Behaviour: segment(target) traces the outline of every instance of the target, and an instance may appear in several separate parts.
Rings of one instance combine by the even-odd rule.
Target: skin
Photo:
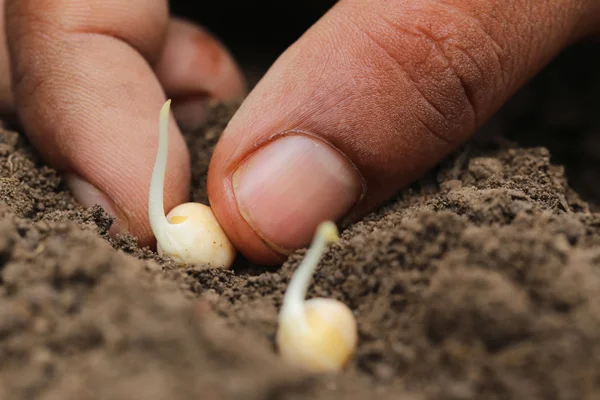
[[[318,223],[324,219],[357,218],[381,204],[467,140],[509,97],[567,46],[599,35],[600,3],[596,0],[341,0],[284,53],[246,99],[228,126],[215,151],[209,170],[209,196],[215,215],[236,247],[249,259],[264,264],[278,264],[292,249],[308,244]],[[173,99],[174,114],[180,127],[194,127],[201,119],[205,100],[210,97],[222,99],[240,98],[246,95],[242,75],[225,47],[198,26],[169,17],[165,0],[5,0],[6,49],[1,48],[0,105],[5,116],[17,113],[29,138],[49,164],[63,172],[76,198],[84,205],[101,204],[118,219],[111,233],[130,231],[144,244],[154,244],[147,214],[147,196],[155,153],[158,111],[168,96]],[[165,201],[166,211],[186,201],[190,185],[189,155],[179,129],[172,123]]]

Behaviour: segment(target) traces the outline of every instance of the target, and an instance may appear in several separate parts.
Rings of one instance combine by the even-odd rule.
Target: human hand
[[[255,261],[267,264],[279,262],[291,250],[308,243],[318,223],[323,220],[362,215],[382,204],[464,142],[520,87],[564,48],[600,30],[600,2],[596,0],[424,0],[418,1],[342,0],[282,55],[246,100],[227,128],[214,153],[208,176],[208,188],[213,210],[229,237],[242,252]]]
[[[225,100],[245,96],[245,84],[238,68],[224,47],[202,29],[179,19],[168,17],[168,0],[1,0],[8,48],[0,45],[0,108],[5,115],[16,110],[28,137],[46,162],[65,174],[67,183],[78,201],[87,206],[100,204],[117,219],[110,233],[129,231],[139,238],[142,245],[151,244],[154,240],[148,219],[148,190],[156,153],[158,112],[168,96],[173,99],[173,113],[181,127],[196,124],[208,97]],[[165,207],[170,209],[188,199],[190,183],[189,153],[176,123],[171,123],[168,169],[165,194]],[[15,98],[9,90],[11,74]]]
[[[566,47],[598,30],[600,4],[595,0],[551,0],[533,3],[525,0],[424,0],[420,1],[342,0],[300,39],[285,52],[249,96],[227,128],[214,153],[209,173],[209,195],[215,215],[236,246],[250,259],[267,264],[279,262],[290,250],[308,243],[319,221],[339,218],[351,214],[357,217],[380,205],[466,140],[526,81]],[[76,174],[94,185],[118,214],[121,228],[126,227],[144,244],[153,241],[147,218],[147,192],[155,153],[156,113],[165,98],[161,84],[170,96],[189,89],[193,93],[209,92],[222,97],[241,94],[238,75],[233,63],[226,55],[217,78],[205,71],[203,53],[193,45],[188,61],[195,65],[181,75],[175,74],[180,61],[166,61],[160,33],[167,30],[166,1],[132,1],[126,8],[120,0],[8,0],[7,29],[15,83],[17,108],[32,141],[54,167]],[[165,204],[167,210],[188,199],[189,161],[182,136],[173,127]],[[85,191],[86,185],[76,181],[75,192],[82,203],[90,206],[102,197]],[[190,53],[179,44],[174,60]],[[229,89],[207,89],[214,80]]]

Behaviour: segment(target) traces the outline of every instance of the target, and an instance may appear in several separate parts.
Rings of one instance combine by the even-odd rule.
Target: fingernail
[[[240,213],[256,233],[275,250],[285,254],[310,242],[319,223],[325,220],[338,220],[349,212],[361,196],[363,187],[361,178],[356,169],[346,157],[323,141],[304,135],[282,136],[269,143],[250,156],[234,173],[232,177],[233,188]]]
[[[109,231],[109,235],[113,237],[117,234],[122,234],[127,232],[128,228],[128,221],[124,213],[121,212],[107,196],[94,186],[88,182],[73,174],[68,174],[65,178],[66,185],[72,193],[76,201],[85,207],[91,207],[97,204],[103,207],[105,212],[115,218],[115,219]]]
[[[190,132],[199,128],[206,120],[206,109],[208,101],[206,97],[196,97],[194,98],[188,98],[180,100],[174,99],[171,109],[180,129],[185,132]]]

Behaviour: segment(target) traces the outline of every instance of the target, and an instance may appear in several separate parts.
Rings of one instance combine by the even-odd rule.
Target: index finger
[[[158,111],[167,98],[151,67],[158,60],[163,47],[168,20],[167,0],[7,0],[6,11],[7,34],[17,111],[30,140],[48,164],[87,183],[101,205],[124,221],[125,229],[142,239],[141,244],[148,244],[152,238],[147,216],[148,189],[156,152]],[[190,178],[188,149],[175,123],[171,123],[168,170],[165,188],[165,207],[169,209],[187,199]]]

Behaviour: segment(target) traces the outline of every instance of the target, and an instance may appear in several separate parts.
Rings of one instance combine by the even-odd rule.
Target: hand
[[[215,214],[236,246],[250,259],[267,264],[279,262],[292,249],[307,244],[320,220],[362,215],[384,202],[470,137],[503,102],[562,49],[592,33],[600,20],[600,4],[595,0],[551,0],[533,3],[525,0],[424,0],[420,1],[342,0],[300,39],[284,53],[235,115],[216,149],[209,172],[209,194]],[[155,154],[156,114],[166,96],[185,99],[210,95],[221,98],[243,95],[240,73],[226,51],[198,28],[168,18],[166,0],[6,0],[8,40],[16,108],[29,137],[51,165],[67,173],[76,198],[85,205],[100,203],[118,218],[118,230],[128,230],[147,245],[153,240],[147,217],[147,192]],[[170,149],[165,206],[169,209],[186,200],[189,187],[189,159],[181,134],[173,127]]]
[[[246,100],[229,125],[215,150],[209,172],[208,190],[214,212],[235,245],[252,260],[267,264],[279,262],[290,250],[308,244],[320,220],[360,216],[382,204],[464,142],[520,87],[564,48],[595,33],[600,33],[600,2],[596,0],[555,0],[539,1],[517,0],[342,0],[282,55]]]
[[[29,138],[47,163],[66,174],[67,182],[78,201],[87,206],[98,203],[118,219],[110,233],[129,231],[139,237],[142,245],[151,244],[154,240],[148,219],[148,194],[150,178],[156,154],[158,113],[167,96],[173,99],[173,112],[180,126],[194,125],[202,114],[207,98],[232,99],[245,97],[245,84],[238,68],[225,48],[201,28],[179,19],[169,18],[167,0],[1,0],[9,51],[1,46],[0,81],[0,108],[5,115],[15,109]],[[164,206],[169,209],[187,200],[190,186],[189,154],[176,123],[172,123]],[[15,96],[9,91],[11,74]]]

